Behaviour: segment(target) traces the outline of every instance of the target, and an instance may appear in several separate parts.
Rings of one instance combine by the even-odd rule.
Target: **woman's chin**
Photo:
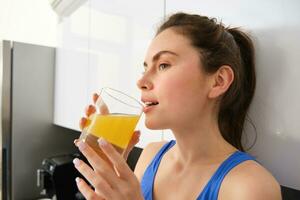
[[[159,130],[163,129],[162,125],[161,124],[157,122],[151,121],[146,120],[145,122],[145,126],[149,129],[154,130]]]

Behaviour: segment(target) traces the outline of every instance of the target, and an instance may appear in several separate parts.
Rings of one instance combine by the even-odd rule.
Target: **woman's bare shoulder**
[[[161,149],[163,145],[167,143],[167,141],[159,141],[161,142],[156,142],[150,143],[144,148],[139,158],[135,168],[134,172],[138,179],[141,180],[144,173],[147,167],[150,163],[159,150]]]
[[[242,163],[237,166],[230,171],[224,179],[220,189],[219,196],[218,200],[227,199],[236,200],[241,199],[246,200],[250,200],[254,199],[259,200],[281,200],[281,193],[280,186],[277,181],[270,172],[268,172],[265,168],[255,161],[250,160]]]

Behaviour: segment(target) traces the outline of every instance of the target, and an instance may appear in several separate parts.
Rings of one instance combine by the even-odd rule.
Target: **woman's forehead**
[[[181,34],[176,33],[174,30],[170,29],[166,29],[157,35],[151,42],[146,55],[152,58],[154,55],[161,51],[169,51],[173,52],[177,54],[188,51],[191,48],[193,48],[190,43],[189,39]]]

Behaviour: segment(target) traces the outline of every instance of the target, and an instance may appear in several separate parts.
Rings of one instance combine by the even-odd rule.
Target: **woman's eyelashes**
[[[157,65],[157,71],[161,71],[165,70],[171,66],[170,64],[166,63],[161,63]],[[144,66],[144,70],[142,71],[142,75],[143,75],[149,70],[147,66]],[[155,67],[154,65],[153,67]]]
[[[169,66],[170,68],[170,64],[164,63],[162,63],[158,65],[158,70],[161,71],[162,71],[168,68]]]

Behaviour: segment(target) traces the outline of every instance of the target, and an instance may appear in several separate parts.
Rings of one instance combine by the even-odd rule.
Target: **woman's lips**
[[[146,106],[143,108],[143,112],[146,113],[153,109],[157,104],[155,105]]]
[[[159,102],[153,98],[147,97],[142,97],[141,100],[142,101],[144,105],[143,112],[146,113],[153,109],[153,108],[159,104]]]

